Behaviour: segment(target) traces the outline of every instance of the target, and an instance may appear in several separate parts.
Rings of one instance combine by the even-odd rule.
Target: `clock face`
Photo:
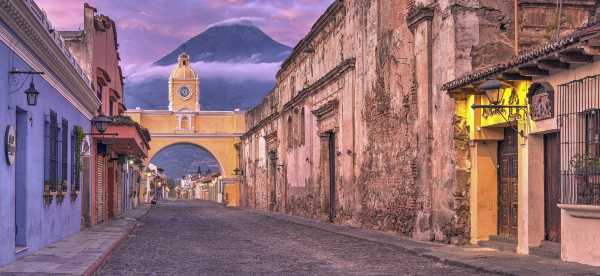
[[[191,92],[189,88],[187,87],[181,87],[179,90],[179,92],[180,96],[184,98],[188,98],[191,94]]]

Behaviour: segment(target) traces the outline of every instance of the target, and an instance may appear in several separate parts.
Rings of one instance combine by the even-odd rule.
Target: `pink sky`
[[[244,17],[249,18],[264,31],[278,41],[292,47],[305,35],[315,21],[334,0],[88,0],[89,4],[97,8],[99,13],[107,15],[116,21],[122,61],[122,65],[126,68],[135,65],[150,63],[159,59],[185,41],[205,30],[207,26],[225,20]],[[82,27],[83,17],[83,5],[85,1],[77,0],[36,0],[37,4],[47,12],[49,18],[58,30],[76,30]]]

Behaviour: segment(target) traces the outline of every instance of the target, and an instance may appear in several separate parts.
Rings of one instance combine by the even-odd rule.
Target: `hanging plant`
[[[71,192],[71,199],[72,201],[76,200],[77,196],[79,195],[82,164],[81,155],[81,148],[85,135],[83,128],[79,126],[74,126],[73,130],[73,134],[75,139],[75,144],[73,148],[74,152],[74,162],[75,160],[72,185]]]

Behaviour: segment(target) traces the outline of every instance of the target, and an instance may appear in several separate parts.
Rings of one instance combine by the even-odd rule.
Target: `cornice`
[[[196,134],[186,134],[164,133],[150,133],[151,138],[206,138],[236,138],[240,137],[244,134],[242,133],[218,133]]]
[[[135,109],[130,109],[126,111],[126,114],[139,114],[153,116],[175,115],[180,114],[191,114],[197,116],[229,116],[233,117],[238,116],[244,116],[246,112],[240,111],[182,111],[184,112],[165,110],[157,110]]]
[[[350,69],[356,68],[355,67],[356,58],[350,58],[345,60],[323,76],[318,80],[312,84],[302,90],[293,98],[284,105],[282,110],[287,111],[317,90],[327,85],[332,81],[337,79]]]
[[[92,118],[100,104],[92,90],[89,81],[65,45],[63,40],[56,31],[50,32],[53,28],[43,13],[32,0],[13,1],[9,0],[0,0],[0,18],[14,34],[0,27],[0,39],[30,66],[35,70],[45,72],[41,77],[47,81],[64,97],[88,118]]]
[[[305,50],[319,33],[321,31],[325,28],[342,9],[343,11],[344,5],[343,0],[334,0],[334,3],[332,3],[311,28],[308,34],[303,38],[300,41],[294,48],[292,52],[288,58],[282,63],[280,70],[276,74],[277,78],[287,69],[300,54],[305,51]]]
[[[271,114],[265,118],[261,120],[254,126],[244,133],[241,138],[244,139],[253,134],[260,129],[265,125],[273,121],[278,118],[280,114],[279,112],[276,112]]]
[[[290,110],[292,108],[298,103],[302,101],[316,91],[324,86],[329,84],[332,81],[337,79],[347,71],[351,69],[355,68],[356,58],[349,58],[344,61],[338,65],[318,80],[298,93],[298,94],[284,105],[282,111],[283,112]],[[275,120],[280,116],[281,112],[274,112],[265,118],[261,120],[255,125],[248,130],[241,138],[244,139],[252,134],[265,125]]]
[[[326,103],[322,106],[312,112],[317,118],[317,120],[321,120],[332,113],[337,110],[338,104],[339,103],[337,99],[335,99]]]
[[[421,22],[426,21],[430,21],[432,20],[434,15],[434,11],[433,7],[427,6],[417,6],[412,9],[408,15],[406,19],[408,24],[408,29],[412,30]]]

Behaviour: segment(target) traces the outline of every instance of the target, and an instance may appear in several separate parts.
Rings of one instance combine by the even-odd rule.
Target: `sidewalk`
[[[29,274],[42,275],[92,275],[99,269],[115,247],[125,238],[136,225],[136,220],[147,213],[150,206],[146,205],[136,209],[129,210],[124,214],[105,225],[100,225],[89,228],[67,238],[39,250],[32,254],[19,259],[12,263],[0,268],[0,275],[25,275]]]
[[[269,217],[274,219],[283,220],[293,223],[359,239],[366,240],[385,245],[392,245],[413,254],[433,259],[444,263],[472,268],[485,272],[496,273],[504,275],[542,275],[546,276],[555,275],[600,275],[600,268],[541,257],[519,255],[515,253],[500,251],[490,248],[471,246],[455,246],[430,242],[420,242],[389,233],[362,229],[354,227],[337,225],[285,214],[253,209],[242,209],[247,211]]]

